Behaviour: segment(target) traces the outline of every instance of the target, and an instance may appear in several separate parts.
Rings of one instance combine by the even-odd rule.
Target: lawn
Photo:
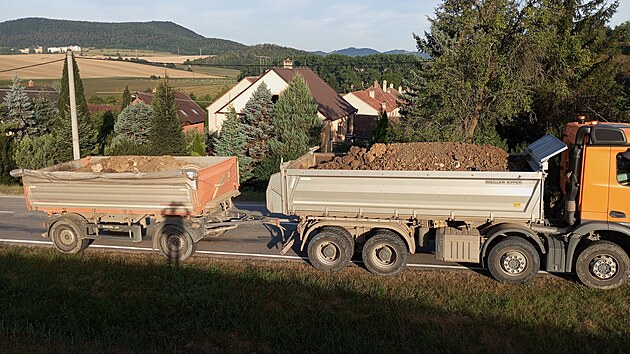
[[[4,352],[328,352],[560,352],[626,352],[630,344],[630,294],[628,286],[609,291],[598,291],[549,275],[540,276],[530,285],[519,286],[499,284],[485,275],[467,271],[408,270],[393,278],[375,277],[356,265],[338,274],[319,273],[303,262],[216,259],[196,257],[181,265],[171,264],[155,254],[109,253],[89,250],[79,255],[62,255],[52,249],[0,246],[0,340]]]

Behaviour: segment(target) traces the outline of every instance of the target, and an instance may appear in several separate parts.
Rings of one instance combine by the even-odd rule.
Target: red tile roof
[[[291,82],[294,76],[298,74],[302,75],[307,83],[313,97],[318,104],[318,110],[326,119],[335,120],[357,113],[357,109],[350,104],[333,89],[327,84],[314,72],[307,68],[272,68],[271,70],[275,72],[287,83]]]
[[[59,93],[54,87],[50,86],[23,86],[24,91],[31,100],[31,101],[35,99],[40,93],[44,93],[48,98],[51,102],[56,103],[59,98]],[[11,90],[10,86],[6,87],[0,87],[0,100],[2,100]]]
[[[183,92],[178,90],[175,93],[175,101],[178,107],[177,112],[183,124],[184,123],[194,124],[199,123],[204,123],[207,117],[205,109],[202,108]],[[140,100],[149,105],[152,103],[153,93],[135,92],[136,100]]]
[[[398,107],[398,91],[392,88],[388,88],[386,93],[376,82],[375,84],[367,89],[351,92],[357,97],[368,104],[375,109],[379,111],[382,109],[383,103],[385,103],[385,108],[386,112],[390,112],[394,110]],[[370,91],[374,91],[374,97],[370,96]]]
[[[120,110],[120,106],[107,104],[96,104],[88,103],[88,106],[90,113],[94,113],[100,111],[116,111]]]

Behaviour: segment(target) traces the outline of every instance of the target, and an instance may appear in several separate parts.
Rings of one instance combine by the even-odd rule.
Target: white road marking
[[[215,251],[211,251],[197,250],[196,253],[202,254],[226,256],[232,256],[258,258],[278,259],[308,260],[308,257],[264,254]],[[484,270],[484,268],[478,267],[471,267],[448,265],[440,265],[424,264],[408,263],[407,267],[442,269],[478,270]],[[91,245],[90,248],[126,250],[150,252],[155,251],[151,248],[141,247],[121,246],[107,245]],[[0,239],[0,242],[7,243],[52,245],[51,241],[19,240],[9,239]],[[545,271],[540,271],[537,273],[545,274]],[[355,263],[363,263],[362,261],[358,261]]]
[[[0,211],[0,214],[12,214],[16,212],[13,211]]]

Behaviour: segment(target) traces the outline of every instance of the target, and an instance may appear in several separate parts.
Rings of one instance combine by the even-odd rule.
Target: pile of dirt
[[[90,161],[89,165],[73,170],[77,172],[92,172],[115,173],[132,172],[136,173],[141,172],[153,172],[179,169],[187,164],[183,161],[179,161],[171,156],[114,156],[95,161]]]
[[[313,168],[320,169],[351,170],[400,170],[423,171],[523,171],[525,167],[522,160],[512,158],[503,150],[494,146],[469,144],[453,142],[424,142],[416,143],[374,144],[370,149],[355,147],[350,148],[349,153],[343,156],[338,156],[329,161],[323,162]]]

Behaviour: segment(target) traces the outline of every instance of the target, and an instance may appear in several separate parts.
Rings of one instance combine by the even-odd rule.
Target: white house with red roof
[[[377,81],[370,87],[364,90],[355,91],[344,95],[343,98],[358,110],[355,117],[353,133],[355,137],[365,139],[370,138],[375,127],[376,121],[382,111],[386,111],[390,120],[395,122],[399,120],[400,116],[399,97],[399,90],[394,89],[393,84],[388,85],[386,80],[384,80],[381,87]]]
[[[286,63],[284,68],[271,68],[260,77],[251,82],[244,90],[238,92],[251,78],[243,79],[231,90],[209,106],[208,115],[213,117],[216,129],[220,131],[220,126],[227,116],[229,110],[232,106],[238,114],[242,114],[244,107],[258,87],[264,82],[271,92],[273,102],[277,100],[282,91],[285,90],[294,77],[299,74],[304,78],[318,107],[318,116],[324,121],[324,128],[322,132],[322,150],[327,151],[332,151],[333,144],[344,141],[347,133],[351,132],[354,116],[357,110],[319,77],[316,73],[307,68],[293,68],[291,63]],[[209,127],[214,123],[209,121]],[[225,96],[229,96],[227,100]]]

